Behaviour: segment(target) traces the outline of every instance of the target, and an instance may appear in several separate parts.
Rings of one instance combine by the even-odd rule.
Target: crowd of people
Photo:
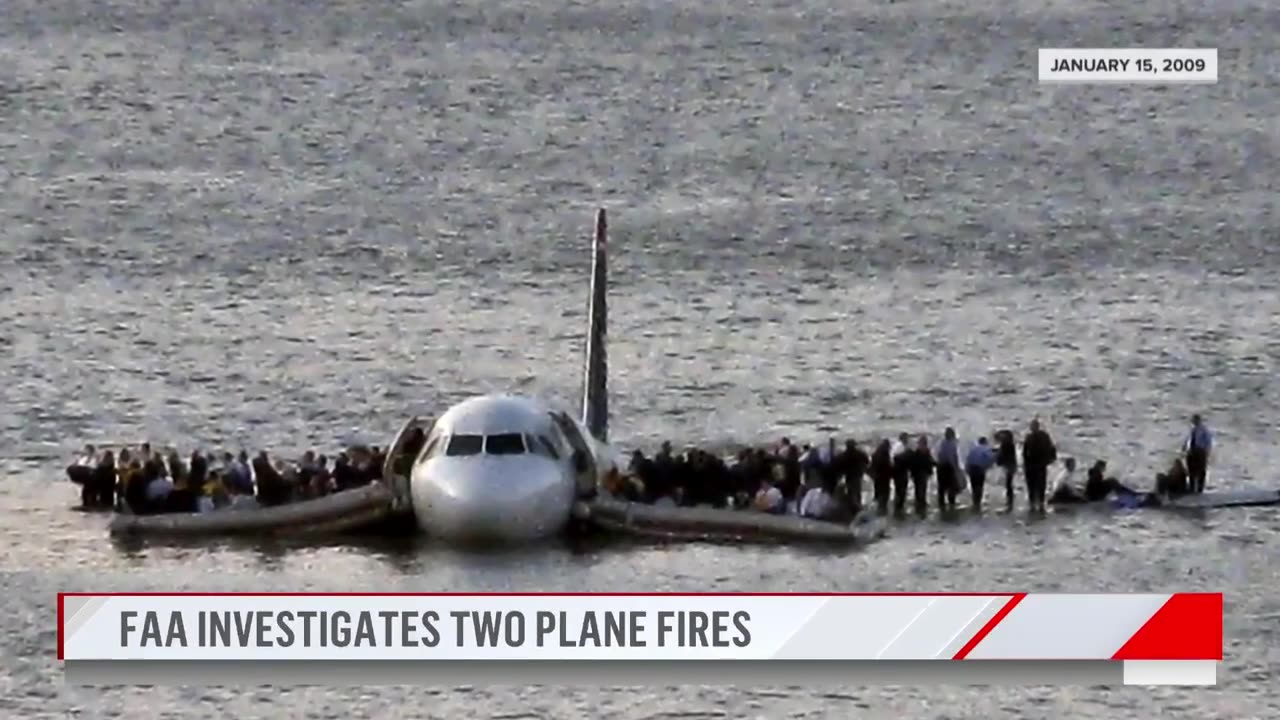
[[[362,486],[382,477],[383,456],[378,447],[353,447],[332,458],[308,450],[297,463],[280,463],[263,450],[251,459],[247,451],[207,453],[197,450],[185,458],[175,449],[156,451],[148,442],[136,447],[100,451],[92,445],[86,446],[82,455],[66,470],[70,479],[81,487],[82,506],[86,509],[112,509],[140,514],[175,512],[208,512],[227,507],[278,505]]]
[[[958,496],[968,490],[973,510],[981,512],[989,475],[1002,486],[1005,508],[1013,510],[1016,479],[1021,469],[1030,511],[1043,512],[1047,505],[1095,502],[1122,495],[1139,505],[1157,504],[1164,498],[1203,491],[1213,436],[1197,414],[1180,456],[1168,471],[1157,474],[1154,492],[1137,492],[1107,474],[1107,461],[1099,459],[1088,469],[1083,486],[1077,483],[1075,458],[1059,459],[1056,444],[1039,422],[1033,420],[1020,442],[1010,429],[976,439],[962,455],[956,430],[947,427],[935,447],[927,435],[900,434],[896,440],[882,439],[868,452],[852,439],[839,448],[834,437],[824,446],[798,445],[785,437],[773,448],[744,448],[729,462],[696,447],[678,455],[667,441],[653,458],[638,450],[632,454],[628,475],[613,479],[606,489],[624,499],[658,505],[696,506],[701,505],[799,516],[843,522],[863,511],[868,479],[871,503],[879,514],[905,514],[909,503],[920,516],[928,511],[931,484],[940,510],[955,510]],[[1057,464],[1060,468],[1052,485],[1049,481],[1049,471]]]
[[[989,475],[1002,487],[1005,508],[1014,509],[1016,477],[1021,472],[1030,511],[1043,512],[1047,504],[1093,503],[1118,495],[1137,505],[1159,504],[1163,498],[1203,492],[1213,440],[1208,427],[1195,415],[1181,453],[1168,471],[1156,475],[1154,492],[1138,492],[1107,475],[1107,462],[1099,459],[1088,470],[1083,485],[1077,484],[1075,458],[1063,458],[1054,483],[1048,483],[1049,468],[1059,463],[1057,446],[1047,431],[1034,419],[1020,441],[1010,429],[979,437],[962,452],[956,431],[948,426],[935,446],[927,435],[900,434],[896,441],[881,439],[868,453],[853,439],[838,448],[834,437],[823,446],[799,445],[784,437],[774,448],[743,448],[731,462],[696,447],[677,454],[667,441],[652,459],[637,449],[632,455],[628,472],[607,477],[603,488],[615,497],[662,506],[709,506],[848,522],[864,510],[869,479],[871,505],[879,514],[905,515],[909,503],[921,517],[928,512],[931,484],[940,510],[956,510],[958,496],[968,491],[972,510],[981,511]],[[247,452],[191,453],[185,460],[175,448],[161,452],[144,443],[137,448],[100,451],[90,444],[66,472],[79,487],[85,509],[113,509],[140,514],[172,512],[208,512],[228,507],[279,505],[367,485],[381,478],[385,457],[378,447],[352,447],[331,459],[309,450],[295,463],[280,463],[261,450],[252,460]],[[395,472],[405,474],[426,437],[416,428],[398,457]]]

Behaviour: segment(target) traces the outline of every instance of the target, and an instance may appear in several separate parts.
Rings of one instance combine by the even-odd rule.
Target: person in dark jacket
[[[868,457],[857,444],[855,440],[849,439],[846,443],[844,450],[833,464],[832,471],[843,476],[848,511],[855,517],[862,509],[863,485],[863,479],[867,472],[870,461]]]
[[[263,506],[269,506],[285,504],[291,500],[289,487],[282,475],[276,469],[265,451],[260,451],[253,461],[252,465],[257,487],[257,499]]]
[[[93,470],[91,481],[92,490],[91,503],[94,507],[106,509],[114,508],[115,502],[115,491],[117,483],[117,471],[114,457],[112,451],[106,451],[103,455],[101,460]]]
[[[1030,507],[1032,511],[1043,512],[1045,507],[1048,467],[1057,461],[1057,450],[1049,434],[1042,429],[1038,420],[1033,420],[1023,441],[1022,460]]]
[[[1014,504],[1014,480],[1018,467],[1018,456],[1015,438],[1011,430],[1006,429],[1000,431],[996,434],[998,445],[996,453],[996,465],[1001,469],[1005,488],[1006,509],[1012,511]]]
[[[892,446],[888,439],[882,439],[872,454],[870,460],[869,474],[873,484],[873,493],[878,513],[882,515],[887,514],[893,476],[893,461],[891,452]]]
[[[196,488],[201,488],[205,483],[208,476],[208,460],[197,449],[191,453],[188,466],[188,480],[191,487]]]
[[[915,507],[917,514],[923,516],[927,511],[927,499],[928,483],[934,472],[936,464],[926,436],[922,435],[918,438],[916,447],[911,453],[908,463],[914,491]]]
[[[1085,488],[1085,498],[1087,502],[1096,502],[1106,499],[1110,494],[1123,495],[1137,495],[1137,492],[1124,485],[1114,478],[1106,476],[1107,464],[1105,460],[1099,460],[1088,470]]]

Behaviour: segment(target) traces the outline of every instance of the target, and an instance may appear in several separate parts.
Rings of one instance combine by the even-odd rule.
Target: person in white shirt
[[[94,498],[93,473],[96,463],[96,448],[92,445],[86,445],[82,454],[74,460],[72,464],[67,467],[66,472],[70,481],[81,486],[82,504],[85,508],[92,507]]]
[[[145,497],[149,506],[156,511],[161,511],[165,506],[167,500],[174,489],[173,483],[167,478],[157,475],[148,482],[145,488]]]
[[[982,505],[986,474],[995,465],[995,454],[986,437],[979,437],[976,444],[968,451],[965,464],[975,512],[980,510]]]
[[[903,431],[891,447],[892,476],[893,486],[893,504],[895,514],[901,515],[905,510],[910,478],[911,453],[910,436]]]
[[[1074,458],[1064,458],[1063,467],[1055,477],[1053,494],[1049,500],[1050,504],[1078,504],[1087,501],[1082,492],[1076,487],[1074,482],[1076,466]]]
[[[834,519],[839,509],[839,505],[835,497],[835,483],[828,479],[824,479],[822,486],[811,490],[805,494],[800,504],[799,513],[802,517],[824,520]]]

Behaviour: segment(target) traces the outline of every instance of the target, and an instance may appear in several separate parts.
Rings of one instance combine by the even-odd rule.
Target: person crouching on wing
[[[1156,494],[1164,498],[1176,498],[1187,494],[1192,490],[1189,486],[1187,470],[1181,458],[1177,458],[1167,473],[1161,473],[1156,475]]]
[[[971,448],[966,458],[966,472],[968,476],[974,509],[976,513],[981,510],[986,474],[995,464],[995,454],[989,444],[986,437],[979,437],[976,444]]]
[[[802,517],[820,520],[837,520],[840,514],[840,505],[836,497],[836,480],[830,476],[824,476],[819,487],[814,488],[805,493],[801,501],[799,513]]]
[[[1105,460],[1099,460],[1088,470],[1085,488],[1085,499],[1089,502],[1096,502],[1106,499],[1110,494],[1123,495],[1136,495],[1140,494],[1124,485],[1114,478],[1106,476],[1107,464]]]
[[[1075,479],[1076,463],[1074,458],[1064,458],[1063,467],[1055,477],[1053,492],[1049,500],[1050,504],[1060,505],[1071,504],[1078,504],[1086,502],[1085,496],[1076,488],[1074,480]]]
[[[754,509],[761,512],[778,515],[786,515],[787,507],[787,502],[782,492],[774,483],[764,482],[754,496],[753,505]]]

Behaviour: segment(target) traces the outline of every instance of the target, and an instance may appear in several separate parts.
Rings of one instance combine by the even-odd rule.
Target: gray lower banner
[[[494,685],[566,684],[573,685],[662,685],[719,684],[773,686],[782,684],[897,685],[1123,685],[1123,663],[1110,661],[867,661],[326,661],[78,661],[65,662],[66,682],[82,685],[310,685],[320,686],[489,684]]]

